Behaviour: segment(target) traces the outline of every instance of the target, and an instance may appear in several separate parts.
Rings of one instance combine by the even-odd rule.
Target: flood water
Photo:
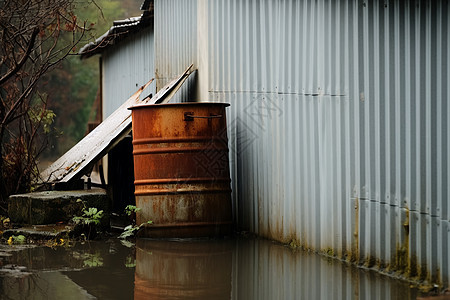
[[[0,283],[1,299],[266,299],[416,299],[417,291],[404,282],[312,253],[300,251],[293,251],[287,247],[267,240],[236,238],[227,240],[138,240],[135,246],[131,244],[125,245],[119,240],[97,241],[76,244],[69,247],[50,247],[18,248],[14,252],[2,253],[9,246],[5,245],[0,251]]]

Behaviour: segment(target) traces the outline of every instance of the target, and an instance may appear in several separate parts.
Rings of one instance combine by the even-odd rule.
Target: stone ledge
[[[24,194],[10,196],[8,203],[8,211],[11,222],[16,225],[36,225],[55,224],[61,222],[66,223],[71,220],[73,216],[82,216],[83,204],[76,200],[81,199],[87,207],[95,207],[100,210],[104,211],[101,227],[109,227],[110,200],[105,190],[101,189],[93,189],[91,190],[65,191],[48,191]]]
[[[34,226],[20,228],[16,229],[8,229],[3,232],[3,238],[7,239],[12,235],[16,236],[21,235],[34,240],[44,240],[61,238],[63,237],[72,235],[74,230],[74,226],[64,225],[32,225]]]

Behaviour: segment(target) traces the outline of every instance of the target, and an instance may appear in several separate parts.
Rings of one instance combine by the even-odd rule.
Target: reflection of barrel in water
[[[230,299],[231,295],[232,249],[233,242],[229,240],[203,241],[193,240],[176,241],[157,240],[138,240],[136,247],[136,262],[134,299]]]
[[[219,103],[181,103],[175,104],[137,106],[132,107],[133,145],[136,205],[141,209],[137,214],[137,225],[144,224],[150,219],[154,224],[140,231],[140,236],[151,237],[190,237],[227,235],[231,233],[232,218],[231,213],[231,197],[227,133],[225,108],[229,104]]]

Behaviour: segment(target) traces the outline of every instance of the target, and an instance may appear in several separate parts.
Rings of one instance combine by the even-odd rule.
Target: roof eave
[[[149,11],[144,11],[142,15],[138,17],[129,18],[124,20],[118,20],[113,22],[113,26],[106,32],[101,36],[94,41],[87,44],[82,47],[78,53],[82,59],[88,58],[97,54],[101,54],[105,50],[111,46],[116,44],[130,35],[135,33],[142,29],[153,25],[153,10]]]

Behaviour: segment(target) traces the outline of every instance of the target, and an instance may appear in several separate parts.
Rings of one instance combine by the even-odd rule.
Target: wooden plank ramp
[[[190,72],[192,65],[190,65],[181,75],[170,82],[159,91],[154,97],[141,100],[139,98],[142,92],[152,83],[154,79],[152,79],[139,89],[112,114],[79,142],[69,150],[40,174],[40,183],[66,183],[80,178],[91,171],[94,164],[131,132],[131,112],[128,108],[140,104],[152,104],[167,103],[173,96],[192,72]]]

